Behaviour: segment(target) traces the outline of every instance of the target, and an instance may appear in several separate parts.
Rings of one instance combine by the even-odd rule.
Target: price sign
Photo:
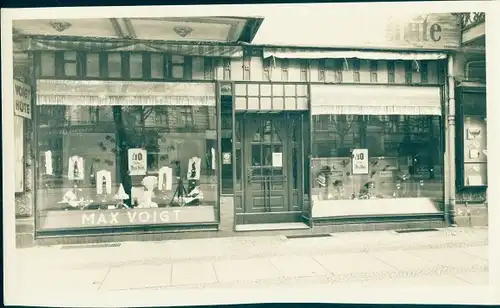
[[[354,149],[352,153],[352,174],[355,175],[368,174],[369,172],[368,155],[368,149]]]
[[[139,148],[128,149],[128,164],[129,174],[132,175],[146,175],[147,171],[147,151],[143,149]]]

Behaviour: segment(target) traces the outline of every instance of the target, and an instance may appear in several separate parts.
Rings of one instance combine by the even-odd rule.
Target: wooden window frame
[[[420,67],[420,71],[421,83],[424,84],[428,84],[428,62],[426,61],[420,61],[419,63]]]
[[[394,60],[389,60],[387,63],[388,82],[390,84],[395,84],[395,70],[396,64]]]
[[[378,61],[374,60],[370,60],[369,64],[370,66],[370,82],[373,83],[378,83]]]
[[[355,83],[359,83],[361,82],[360,78],[361,60],[359,59],[353,59],[352,65],[353,69],[353,82]]]
[[[289,81],[289,70],[290,60],[288,59],[280,59],[281,73],[281,80],[284,81]]]

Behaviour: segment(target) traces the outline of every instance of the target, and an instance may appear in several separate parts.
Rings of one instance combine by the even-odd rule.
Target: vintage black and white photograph
[[[16,280],[4,280],[16,304],[46,304],[38,295],[75,307],[84,304],[69,294],[83,293],[93,300],[101,296],[122,297],[133,292],[162,293],[190,290],[194,293],[184,298],[186,305],[198,300],[196,291],[229,291],[238,303],[236,290],[260,290],[310,288],[317,290],[351,289],[360,294],[378,287],[397,297],[397,288],[473,288],[487,292],[492,285],[489,262],[489,179],[495,175],[488,158],[488,141],[494,139],[487,108],[486,27],[489,6],[483,2],[454,8],[442,1],[441,6],[406,3],[382,3],[204,6],[168,7],[58,8],[2,10],[2,112],[4,219],[12,226],[3,238],[13,247],[6,256],[16,260],[4,267]],[[468,299],[464,293],[455,292],[455,299]],[[131,305],[138,306],[142,297],[136,295]]]

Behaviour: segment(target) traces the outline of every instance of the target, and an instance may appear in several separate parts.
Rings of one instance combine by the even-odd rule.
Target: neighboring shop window
[[[15,162],[15,172],[14,176],[15,186],[15,192],[20,193],[24,192],[25,185],[24,184],[25,161],[24,138],[24,118],[15,115],[14,120],[14,134],[15,138],[14,143],[15,148],[14,151],[16,159]]]
[[[106,105],[107,99],[96,105],[97,97],[89,98],[89,105],[85,105],[85,99],[69,100],[53,99],[57,104],[50,104],[50,97],[40,100],[37,133],[39,143],[37,157],[37,229],[46,230],[105,227],[121,227],[134,225],[183,224],[212,223],[216,221],[215,215],[218,202],[218,184],[217,133],[207,119],[216,112],[215,99],[210,104],[205,97],[184,97],[177,102],[171,102],[167,105],[155,105],[145,96],[133,101],[116,97],[111,105]],[[66,93],[53,93],[64,99]]]
[[[100,75],[100,58],[98,53],[87,53],[86,56],[86,77],[99,77]]]
[[[310,60],[299,60],[300,66],[300,81],[303,82],[307,82],[308,80],[308,72]]]
[[[400,116],[394,115],[366,115],[322,114],[313,116],[312,149],[312,194],[314,200],[382,199],[403,198],[426,198],[437,202],[443,199],[443,155],[439,116],[415,115]]]
[[[289,79],[289,59],[281,59],[280,61],[281,63],[282,79],[280,80],[284,81],[288,81]]]
[[[108,77],[113,78],[118,78],[122,77],[122,57],[120,53],[110,53],[107,55],[108,69]]]
[[[487,148],[487,132],[486,109],[486,94],[483,92],[465,91],[461,95],[460,113],[457,119],[458,136],[457,141],[459,148],[457,155],[459,166],[457,166],[457,177],[462,187],[483,187],[488,185],[487,168],[488,155]],[[461,138],[462,142],[458,142]]]
[[[55,54],[56,53],[47,51],[46,53],[45,51],[40,53],[40,57],[41,75],[45,77],[50,77],[55,76]]]

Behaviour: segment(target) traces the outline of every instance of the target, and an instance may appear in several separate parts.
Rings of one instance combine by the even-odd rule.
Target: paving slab
[[[423,269],[432,268],[437,266],[437,264],[422,258],[403,250],[397,251],[388,251],[368,252],[368,254],[392,266],[399,270],[404,271],[416,269]]]
[[[181,262],[172,264],[172,285],[181,285],[200,284],[217,283],[218,281],[214,268],[213,264],[210,262],[194,262]]]
[[[298,277],[324,275],[331,275],[330,271],[317,262],[314,258],[306,256],[280,256],[270,258],[271,263],[275,266],[284,277]]]
[[[171,284],[171,280],[172,264],[165,264],[163,265],[139,265],[111,268],[102,285],[100,290],[111,290],[134,289],[152,287],[167,286]]]
[[[362,273],[389,272],[397,271],[397,269],[385,263],[366,253],[348,253],[344,254],[334,254],[315,256],[314,257],[318,262],[332,273],[341,275],[345,274]]]
[[[267,258],[255,258],[257,259],[237,260],[231,260],[214,262],[214,266],[217,277],[220,282],[227,282],[249,280],[254,280],[269,279],[281,277],[281,274]]]
[[[460,250],[467,254],[486,260],[489,260],[489,247],[487,246],[479,246],[477,247],[469,247],[461,248]]]
[[[461,248],[450,248],[446,249],[430,249],[412,250],[408,252],[429,261],[443,266],[464,267],[468,267],[481,265],[488,266],[488,261],[484,259],[465,253]]]
[[[452,275],[446,275],[436,276],[430,275],[428,276],[420,276],[399,278],[389,279],[385,279],[377,281],[371,281],[374,283],[370,284],[374,286],[386,287],[390,286],[401,287],[408,287],[439,286],[446,286],[469,285],[466,282]]]
[[[485,285],[489,284],[489,272],[487,271],[485,272],[470,272],[457,274],[453,275],[464,281],[474,285]]]
[[[84,291],[97,291],[108,273],[108,269],[100,269],[98,270],[54,270],[24,271],[20,272],[19,282],[23,284],[23,288],[30,289],[31,287],[40,291],[46,290],[50,292],[54,292],[54,290],[63,291],[73,291],[77,290]]]

